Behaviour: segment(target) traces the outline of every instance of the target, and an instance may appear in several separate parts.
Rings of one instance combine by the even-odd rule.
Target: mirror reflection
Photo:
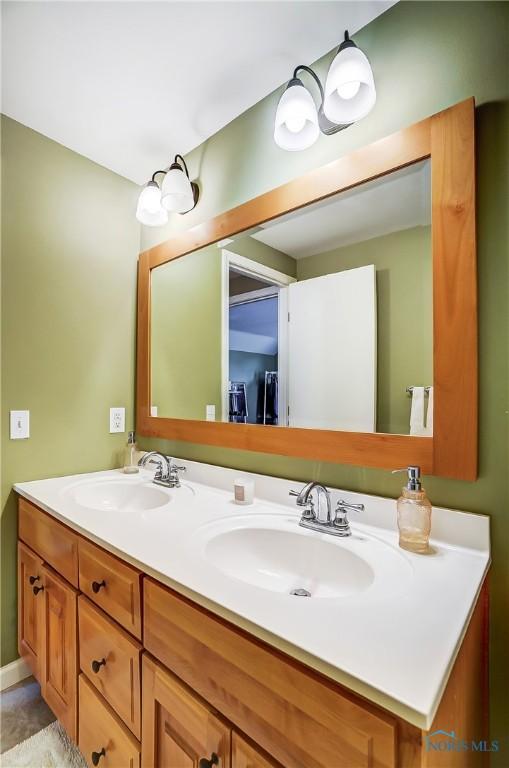
[[[260,226],[157,267],[151,274],[151,356],[152,416],[338,430],[432,435],[432,294],[430,160],[426,160],[275,219]]]

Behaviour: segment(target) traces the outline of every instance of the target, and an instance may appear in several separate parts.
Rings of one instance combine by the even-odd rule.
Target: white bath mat
[[[60,724],[56,721],[37,733],[6,752],[0,755],[0,765],[4,768],[87,768],[85,760],[77,748],[72,742]]]

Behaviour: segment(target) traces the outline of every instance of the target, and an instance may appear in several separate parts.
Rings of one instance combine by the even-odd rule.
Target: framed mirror
[[[473,480],[477,471],[477,357],[474,138],[474,105],[471,99],[331,163],[141,254],[139,270],[137,430],[138,434],[330,461],[390,468],[419,463],[424,472]]]

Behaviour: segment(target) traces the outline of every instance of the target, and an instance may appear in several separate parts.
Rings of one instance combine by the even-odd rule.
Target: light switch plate
[[[121,433],[125,432],[125,408],[121,407],[110,408],[110,433]]]
[[[209,421],[215,421],[215,405],[213,404],[209,404],[207,405],[206,406],[206,420]]]
[[[30,422],[30,412],[27,410],[10,410],[10,439],[28,439],[30,435],[29,420]]]

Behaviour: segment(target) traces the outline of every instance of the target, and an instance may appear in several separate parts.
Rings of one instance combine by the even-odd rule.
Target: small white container
[[[252,504],[254,499],[254,481],[242,478],[234,479],[234,503],[241,505],[245,505]]]

